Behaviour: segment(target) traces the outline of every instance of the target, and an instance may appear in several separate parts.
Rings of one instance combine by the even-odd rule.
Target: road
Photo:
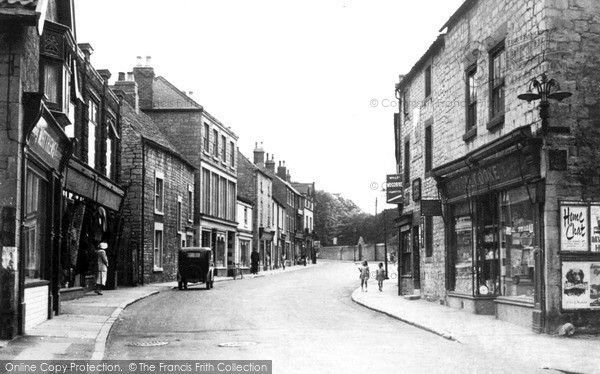
[[[110,333],[105,359],[154,359],[273,360],[273,373],[517,373],[547,372],[510,357],[504,357],[501,352],[483,352],[474,347],[447,340],[353,303],[349,295],[359,286],[356,268],[353,263],[335,263],[331,262],[301,270],[270,276],[215,283],[213,290],[207,290],[202,286],[191,287],[186,291],[166,291],[136,303],[123,312]],[[249,344],[241,347],[219,347],[221,343]],[[375,282],[371,283],[370,292],[377,292]]]

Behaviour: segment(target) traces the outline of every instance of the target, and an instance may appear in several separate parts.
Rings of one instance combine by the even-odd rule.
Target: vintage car
[[[178,257],[178,271],[177,276],[178,286],[178,290],[187,289],[188,283],[206,283],[206,289],[209,289],[213,287],[214,279],[214,271],[212,261],[212,252],[210,248],[204,247],[185,247],[180,249]]]

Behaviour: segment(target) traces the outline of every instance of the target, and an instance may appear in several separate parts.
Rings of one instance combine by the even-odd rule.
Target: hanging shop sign
[[[403,193],[402,174],[389,174],[387,176],[386,187],[386,191],[387,203],[392,204],[403,204]]]
[[[562,290],[562,309],[591,309],[600,310],[600,262],[580,262],[571,261],[569,262],[562,262],[562,276],[561,280]]]
[[[586,202],[566,201],[559,201],[559,208],[560,236],[560,251],[576,251],[581,252],[590,250],[590,204]]]
[[[440,200],[421,200],[420,203],[420,211],[422,216],[442,216],[442,208]]]

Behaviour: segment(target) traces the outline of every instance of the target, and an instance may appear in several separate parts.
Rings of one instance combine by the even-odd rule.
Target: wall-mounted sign
[[[560,235],[561,251],[589,251],[589,234],[590,230],[589,217],[589,204],[582,202],[575,202],[561,201],[559,205]]]
[[[386,186],[387,203],[392,204],[403,204],[404,200],[403,197],[402,174],[391,174],[387,175]]]
[[[578,262],[572,261],[562,263],[562,276],[561,280],[562,292],[562,309],[600,309],[600,262]]]
[[[440,200],[426,200],[422,199],[420,202],[420,211],[422,216],[442,216],[442,209]]]
[[[413,180],[412,185],[413,201],[417,201],[421,200],[421,178],[417,178]]]
[[[600,204],[594,203],[590,205],[590,225],[591,247],[591,252],[600,252]]]

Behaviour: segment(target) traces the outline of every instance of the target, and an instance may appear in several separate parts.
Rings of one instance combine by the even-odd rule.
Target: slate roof
[[[122,108],[122,115],[123,125],[129,125],[138,134],[142,137],[158,145],[190,166],[194,166],[183,156],[180,153],[177,149],[161,131],[154,121],[148,116],[142,112],[136,113],[133,107],[124,100]]]
[[[180,90],[164,78],[160,76],[154,79],[152,87],[153,93],[152,109],[202,109],[201,105],[197,103],[182,91]]]

